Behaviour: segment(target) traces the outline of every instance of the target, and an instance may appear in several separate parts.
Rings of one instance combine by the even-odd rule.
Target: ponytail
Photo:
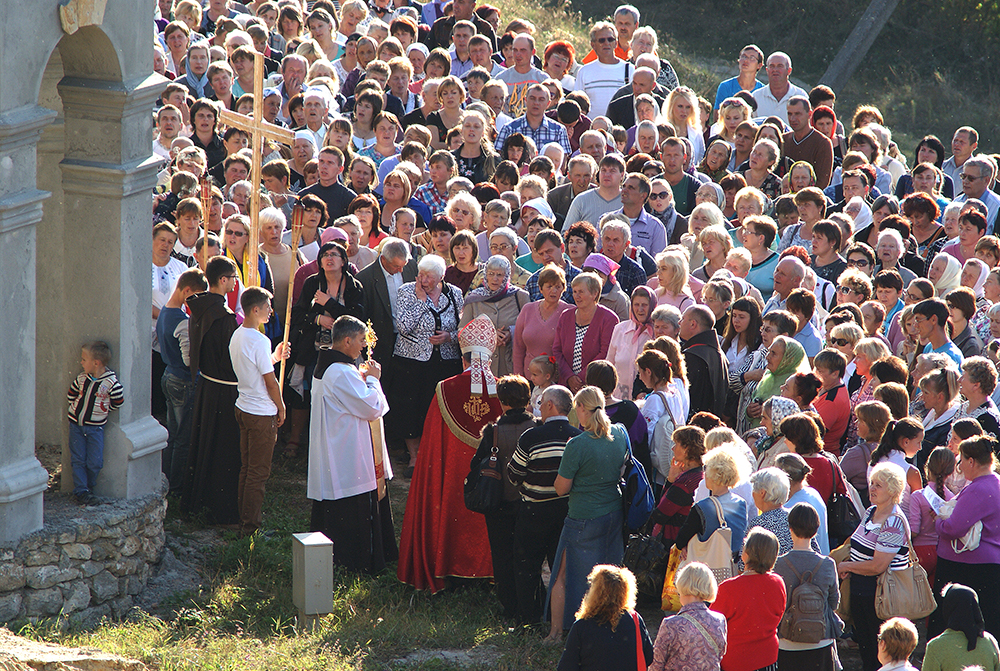
[[[586,386],[579,391],[574,398],[574,406],[593,412],[589,421],[581,427],[591,432],[599,438],[611,439],[611,422],[605,410],[605,397],[602,391],[594,386]]]
[[[893,450],[899,450],[899,439],[905,439],[914,438],[924,431],[922,424],[911,417],[906,417],[899,420],[892,420],[888,424],[878,447],[871,454],[870,465],[874,466],[889,455]]]

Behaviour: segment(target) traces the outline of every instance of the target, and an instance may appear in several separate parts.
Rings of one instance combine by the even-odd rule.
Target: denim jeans
[[[166,399],[167,412],[166,413],[168,436],[167,446],[161,456],[162,472],[168,477],[170,493],[179,493],[182,489],[192,431],[191,422],[196,386],[194,382],[165,372],[161,379],[161,387]]]
[[[69,443],[74,487],[73,493],[77,495],[93,491],[99,473],[103,466],[104,432],[104,426],[83,426],[70,422]]]

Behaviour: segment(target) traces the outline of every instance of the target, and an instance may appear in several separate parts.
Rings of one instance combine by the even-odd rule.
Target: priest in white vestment
[[[310,531],[324,533],[333,543],[333,562],[348,569],[375,574],[398,557],[386,485],[392,475],[381,429],[381,419],[389,409],[380,383],[381,367],[370,358],[359,367],[355,364],[366,348],[367,326],[356,318],[344,315],[336,320],[332,329],[332,349],[320,351],[314,374],[311,405],[309,463],[307,497],[313,501]]]

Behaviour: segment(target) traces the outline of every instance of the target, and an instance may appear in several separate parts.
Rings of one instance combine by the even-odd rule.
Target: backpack
[[[800,582],[791,592],[788,606],[779,624],[778,633],[780,637],[790,641],[805,643],[817,643],[826,638],[827,628],[826,609],[827,597],[826,592],[812,582],[813,577],[822,565],[823,558],[819,557],[813,569],[801,576],[792,562],[788,560],[787,564]]]
[[[660,399],[665,409],[655,425],[649,441],[650,445],[650,458],[655,477],[657,472],[666,477],[670,469],[670,465],[673,457],[674,445],[672,437],[673,431],[682,425],[673,416],[673,412],[667,401],[666,395],[662,392],[654,392]]]
[[[644,468],[637,458],[633,455],[627,430],[621,425],[617,425],[622,427],[626,439],[627,449],[619,487],[622,493],[622,499],[625,531],[629,532],[638,530],[647,522],[655,504],[652,488]]]

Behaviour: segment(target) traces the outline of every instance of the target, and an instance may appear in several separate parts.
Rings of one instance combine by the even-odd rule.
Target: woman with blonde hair
[[[700,164],[705,152],[705,144],[697,95],[691,88],[680,86],[670,91],[663,105],[662,114],[674,128],[680,136],[685,137],[691,142],[692,148],[690,163],[694,165]]]
[[[482,207],[478,200],[467,192],[463,191],[450,198],[446,206],[445,212],[454,222],[456,231],[467,230],[475,234],[479,231],[482,215]]]
[[[716,123],[711,127],[716,137],[722,139],[732,147],[735,141],[736,128],[742,123],[749,121],[752,115],[752,111],[748,103],[740,98],[731,97],[723,100],[718,110]]]
[[[852,412],[860,404],[874,399],[874,377],[871,372],[872,365],[878,360],[891,356],[888,346],[880,339],[867,337],[861,339],[854,348],[856,373],[862,378],[862,383],[851,395],[851,406]],[[849,447],[854,445],[858,438],[856,417],[852,414],[846,434],[845,445]]]
[[[623,521],[621,496],[618,483],[629,446],[627,431],[619,424],[612,424],[605,410],[605,395],[598,387],[588,386],[579,390],[574,399],[574,407],[583,433],[570,439],[564,449],[554,487],[559,496],[568,496],[568,511],[558,545],[550,583],[548,603],[551,622],[550,632],[546,640],[555,643],[561,642],[562,631],[572,626],[572,615],[579,606],[586,590],[586,577],[597,564],[620,564],[623,556]]]
[[[692,562],[678,571],[674,583],[679,595],[681,608],[676,615],[666,617],[662,620],[654,643],[653,662],[647,671],[685,671],[695,669],[719,669],[722,657],[727,647],[727,624],[725,616],[710,610],[709,605],[717,599],[718,584],[711,570],[704,563]]]
[[[565,648],[559,661],[558,671],[597,668],[602,669],[644,667],[653,659],[653,648],[642,617],[635,610],[636,594],[635,577],[629,569],[610,565],[599,565],[594,567],[587,578],[589,586],[566,640]],[[637,659],[637,652],[641,642],[643,659]],[[635,640],[637,632],[641,639]]]
[[[657,305],[672,305],[682,312],[696,303],[695,299],[689,287],[688,258],[684,252],[678,249],[674,249],[662,252],[656,256],[658,286],[654,290],[657,300]]]
[[[720,226],[726,229],[726,218],[715,203],[706,202],[695,205],[688,219],[688,230],[681,235],[681,243],[687,251],[689,259],[688,260],[689,272],[700,266],[706,260],[699,243],[702,231],[712,226]]]
[[[733,247],[733,241],[725,227],[717,224],[703,229],[697,238],[705,260],[704,264],[691,273],[696,279],[707,283],[717,271],[724,267],[728,253]],[[712,204],[704,203],[696,207],[704,207],[708,212],[712,212]],[[722,211],[715,207],[720,217]]]

